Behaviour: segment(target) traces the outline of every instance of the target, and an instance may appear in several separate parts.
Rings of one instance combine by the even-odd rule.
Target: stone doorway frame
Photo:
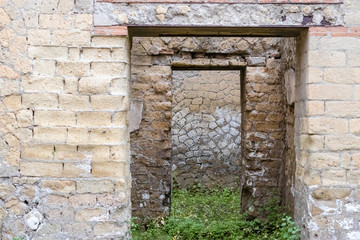
[[[296,62],[299,66],[304,64],[301,60],[307,49],[306,42],[308,27],[286,27],[282,26],[276,27],[271,26],[257,27],[221,27],[193,26],[189,27],[185,26],[154,26],[146,25],[142,26],[138,25],[128,25],[128,33],[130,41],[130,45],[132,46],[132,38],[135,37],[210,37],[297,37],[297,45]],[[301,193],[295,194],[295,198],[294,202],[295,208],[302,205]],[[295,213],[298,223],[303,214],[306,210],[302,208]],[[232,70],[228,67],[220,67],[216,70]],[[297,82],[301,80],[300,72],[302,68],[296,76]],[[295,139],[299,134],[298,129],[295,129]],[[192,69],[197,69],[202,66],[193,66]],[[181,67],[172,67],[172,70],[176,70]],[[188,70],[193,70],[187,67],[182,67]],[[246,75],[246,70],[240,73]],[[299,189],[303,187],[300,182]],[[241,86],[242,92],[245,86]],[[241,80],[246,78],[244,75]],[[241,97],[245,97],[243,93]],[[302,215],[298,213],[302,211]],[[245,101],[241,100],[242,104]],[[203,67],[202,70],[206,70]],[[295,140],[295,143],[299,142]],[[295,147],[299,146],[295,144]]]

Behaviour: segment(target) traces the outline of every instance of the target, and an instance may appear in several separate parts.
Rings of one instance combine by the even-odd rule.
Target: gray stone
[[[132,100],[130,104],[129,119],[129,131],[132,132],[139,129],[141,121],[143,117],[143,102],[138,100]]]
[[[75,3],[76,8],[80,11],[83,12],[83,11],[88,12],[90,12],[92,10],[93,4],[93,0],[76,0]],[[102,16],[105,17],[107,16]]]
[[[265,66],[266,64],[266,58],[264,57],[248,57],[247,62],[248,62],[248,66],[254,67],[255,66]]]
[[[287,103],[290,105],[294,103],[295,101],[295,87],[296,79],[295,72],[293,69],[289,69],[284,73],[285,83],[286,93],[287,99]]]
[[[25,218],[25,222],[26,224],[30,229],[34,230],[38,229],[39,226],[43,218],[43,215],[37,210],[35,209],[33,210],[27,214],[26,214],[24,218]]]

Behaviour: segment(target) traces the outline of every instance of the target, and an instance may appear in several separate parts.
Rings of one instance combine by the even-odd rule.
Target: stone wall
[[[241,110],[240,71],[174,71],[172,77],[172,109],[171,130],[172,152],[172,162],[173,178],[180,187],[189,187],[199,184],[203,187],[239,187],[240,183],[241,170],[240,166],[241,152]]]
[[[92,3],[87,1],[40,1],[0,1],[0,230],[0,239],[11,240],[15,237],[26,239],[123,239],[128,231],[128,221],[131,215],[130,206],[130,183],[127,113],[129,102],[127,86],[129,71],[128,39],[124,37],[103,37],[90,35],[93,26],[92,11]]]

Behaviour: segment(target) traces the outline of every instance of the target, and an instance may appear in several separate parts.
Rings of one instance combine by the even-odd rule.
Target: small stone
[[[166,14],[167,11],[163,6],[159,5],[156,9],[156,13],[157,15],[160,14]]]
[[[25,220],[26,224],[30,229],[34,230],[38,229],[39,225],[43,218],[43,216],[37,209],[33,210],[27,214],[25,216]]]

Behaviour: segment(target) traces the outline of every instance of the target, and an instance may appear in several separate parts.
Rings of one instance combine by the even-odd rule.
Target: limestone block
[[[83,223],[72,223],[68,224],[65,224],[63,228],[63,232],[67,234],[67,235],[71,235],[83,238],[85,238],[89,236],[92,236],[93,233],[91,224]]]
[[[69,198],[70,205],[75,208],[88,208],[93,207],[95,206],[97,202],[97,199],[96,195],[88,194],[79,194],[71,196]]]
[[[15,188],[12,184],[2,183],[0,185],[0,199],[4,201],[10,196],[15,193]]]
[[[91,96],[91,103],[92,109],[101,110],[107,110],[120,111],[127,110],[129,107],[129,98],[126,96],[103,95],[102,95],[93,95],[95,96]]]
[[[84,60],[89,60],[94,61],[98,60],[99,61],[104,60],[102,61],[107,61],[111,60],[111,58],[110,49],[102,48],[83,48],[83,51],[82,56]]]
[[[86,128],[69,128],[68,131],[67,143],[80,145],[81,144],[85,144],[89,143],[89,136],[88,129]]]
[[[94,233],[96,236],[109,235],[124,236],[127,231],[127,227],[125,224],[121,225],[121,226],[116,223],[106,222],[108,223],[99,223],[94,226]]]
[[[56,94],[50,93],[23,93],[22,96],[22,107],[24,108],[37,109],[54,109],[58,108],[58,97]]]
[[[95,128],[90,130],[90,140],[89,140],[91,144],[118,144],[127,141],[126,131],[123,129],[95,129]]]
[[[312,134],[346,134],[348,130],[348,122],[346,119],[332,118],[310,118],[308,119],[309,129],[309,133]]]
[[[85,78],[81,78],[79,82],[79,92],[82,93],[90,93],[94,94],[105,93],[109,93],[110,91],[110,86],[111,80],[110,78],[98,77],[83,77]]]
[[[360,100],[360,86],[354,86],[353,92],[354,98],[354,100]]]
[[[71,47],[70,46],[69,51],[68,59],[72,61],[78,61],[80,58],[80,49],[76,47]]]
[[[80,193],[102,193],[113,192],[115,187],[113,182],[109,180],[91,180],[86,181],[85,180],[81,181],[77,181],[76,184],[77,192]]]
[[[28,54],[30,58],[45,58],[54,60],[57,59],[67,59],[68,55],[68,49],[65,47],[55,47],[49,46],[45,47],[37,46],[29,46],[28,50]]]
[[[31,76],[28,78],[24,78],[22,82],[22,87],[25,92],[33,92],[31,91],[40,92],[45,92],[43,91],[50,92],[60,92],[62,91],[64,86],[62,77],[35,76]]]
[[[309,166],[315,169],[315,168],[320,169],[331,168],[335,168],[340,166],[340,159],[339,154],[335,153],[311,153],[309,157],[308,158]]]
[[[91,41],[90,35],[90,31],[83,31],[63,30],[56,30],[52,32],[52,43],[53,45],[64,46],[77,46],[75,47],[82,46],[90,46],[90,39]]]
[[[34,116],[34,122],[36,125],[43,126],[74,126],[76,121],[75,114],[75,112],[65,111],[50,111],[36,110]]]
[[[3,27],[10,23],[11,21],[10,17],[3,8],[0,8],[0,27]]]
[[[325,114],[332,116],[339,117],[360,117],[360,102],[350,101],[327,101],[325,104]]]
[[[360,82],[359,76],[360,74],[360,68],[326,68],[324,71],[324,80],[325,82],[342,84],[359,84]],[[338,86],[338,91],[341,91],[341,94],[344,94],[345,91],[348,91],[348,87],[347,89],[343,89],[344,85],[335,85]],[[350,96],[349,92],[346,94]]]
[[[59,0],[58,4],[57,9],[59,12],[66,13],[70,12],[74,8],[75,4],[73,1],[63,0]]]
[[[13,111],[20,110],[21,108],[21,96],[17,96],[13,95],[14,96],[8,96],[4,98],[3,102],[8,110]]]
[[[65,77],[65,92],[70,94],[73,95],[75,93],[77,93],[78,87],[78,78],[76,77]]]
[[[351,119],[350,121],[349,119],[350,133],[356,135],[358,135],[359,137],[360,133],[360,119]]]
[[[20,154],[18,150],[14,149],[12,149],[8,151],[6,157],[5,156],[6,162],[10,165],[8,166],[13,166],[18,167],[19,165]]]
[[[98,177],[105,177],[122,178],[124,177],[125,167],[125,163],[123,162],[97,162],[92,164],[92,172],[93,176]]]
[[[48,207],[52,208],[56,208],[58,207],[60,208],[69,207],[69,202],[67,197],[58,195],[47,195],[43,200],[44,204]]]
[[[91,75],[94,76],[105,76],[120,77],[124,75],[125,65],[125,63],[104,62],[92,62],[91,65]]]
[[[63,76],[76,76],[81,77],[90,75],[89,74],[90,63],[79,62],[58,62],[57,65],[57,71],[58,75]]]
[[[323,171],[322,182],[324,186],[333,186],[346,185],[346,170],[325,170]]]
[[[332,67],[338,67],[345,66],[346,62],[346,56],[344,52],[327,50],[328,51],[310,51],[309,54],[309,66],[313,67],[317,66]],[[337,49],[333,46],[331,46],[331,49]]]
[[[79,150],[78,146],[70,145],[64,144],[66,145],[56,145],[55,148],[55,159],[60,160],[86,160],[88,157],[87,153]]]
[[[90,14],[78,14],[76,17],[75,23],[75,27],[78,29],[83,30],[91,30],[93,21],[92,15]]]
[[[57,8],[58,0],[48,0],[50,1],[46,1],[42,3],[40,9],[42,14],[43,13],[53,13],[55,12]]]
[[[80,95],[66,94],[62,94],[60,95],[59,96],[59,104],[60,108],[68,110],[88,110],[90,106],[90,100],[89,96]]]
[[[111,93],[113,95],[129,95],[128,82],[129,81],[125,78],[114,78],[116,79],[112,79],[111,86],[110,94]]]
[[[128,116],[127,112],[116,112],[113,117],[113,124],[118,127],[124,127],[128,126]]]
[[[27,44],[27,38],[26,38],[22,36],[19,36],[15,38],[15,39],[11,44],[9,48],[9,53],[14,56],[24,56],[26,54]]]
[[[39,15],[38,11],[33,11],[29,10],[31,11],[25,11],[23,12],[24,22],[25,26],[29,28],[36,28],[38,25],[38,19],[39,19],[38,15]]]
[[[320,42],[321,50],[325,52],[329,50],[335,50],[336,48],[336,51],[345,50],[357,51],[360,50],[360,39],[359,39],[355,37],[347,36],[349,37],[332,37],[322,38]]]
[[[89,177],[90,175],[91,168],[89,163],[65,163],[64,166],[63,173],[63,177],[75,178],[76,177]]]
[[[307,108],[308,114],[309,116],[318,115],[323,115],[325,110],[325,103],[322,101],[311,101],[307,102]]]
[[[35,60],[34,62],[34,66],[33,73],[36,75],[51,75],[51,76],[55,75],[56,65],[55,66],[55,61],[47,60]]]
[[[106,209],[104,208],[95,208],[93,209],[83,209],[77,212],[75,216],[76,221],[83,222],[96,221],[105,220],[106,218]]]
[[[32,45],[49,45],[50,43],[50,32],[49,30],[41,29],[29,29],[28,32],[28,43]]]
[[[10,67],[4,65],[0,65],[0,78],[15,79],[19,78],[20,76],[17,72],[13,71]]]
[[[2,222],[4,218],[8,215],[8,213],[4,208],[0,206],[0,221]]]
[[[18,128],[14,133],[14,135],[24,143],[26,143],[33,140],[32,130],[28,128]]]
[[[349,170],[348,173],[347,180],[349,184],[357,186],[360,184],[360,170]]]
[[[54,157],[54,146],[52,145],[32,144],[22,144],[21,147],[21,157],[22,159],[45,160],[52,160]]]
[[[89,127],[108,126],[111,125],[111,113],[109,112],[105,112],[101,111],[103,112],[79,112],[77,116],[77,125],[84,127],[86,126]]]
[[[11,80],[7,80],[7,79],[3,81],[0,80],[1,87],[0,90],[0,96],[13,95],[19,94],[20,93],[19,88],[19,82],[17,81]]]
[[[116,61],[124,61],[128,62],[129,60],[129,51],[125,48],[113,48],[112,55],[113,60]]]
[[[346,188],[318,188],[313,191],[312,195],[315,199],[328,201],[329,200],[334,200],[347,198],[350,194],[350,189]]]
[[[55,192],[66,193],[68,193],[75,192],[76,188],[75,183],[74,181],[70,181],[54,180],[43,180],[42,183],[42,187],[50,189]]]
[[[9,47],[11,42],[15,39],[16,35],[16,34],[12,29],[8,28],[5,28],[0,31],[0,45],[1,45],[7,48]]]
[[[348,53],[348,62],[349,66],[359,67],[360,65],[360,51],[351,51],[349,52]],[[353,69],[353,71],[358,71],[357,69]]]
[[[110,155],[109,146],[93,146],[91,150],[92,156],[92,162],[105,162],[109,161],[110,157]]]
[[[35,127],[34,130],[34,139],[40,142],[47,143],[65,143],[65,142],[67,138],[67,129],[63,127],[58,127],[54,128],[48,127]]]
[[[74,217],[74,211],[72,208],[56,209],[50,209],[48,208],[46,209],[47,219],[52,222],[57,221],[73,221]],[[62,227],[63,226],[59,225],[60,229],[63,229],[62,228]],[[53,229],[55,230],[59,229],[57,227]],[[57,234],[59,232],[58,230]]]
[[[18,58],[18,60],[17,58],[15,64],[14,68],[16,72],[17,71],[21,73],[28,73],[32,71],[32,62],[30,60]]]
[[[46,176],[53,177],[61,177],[62,175],[62,163],[58,163],[40,162],[20,162],[20,173],[25,176],[33,176],[42,177]]]

